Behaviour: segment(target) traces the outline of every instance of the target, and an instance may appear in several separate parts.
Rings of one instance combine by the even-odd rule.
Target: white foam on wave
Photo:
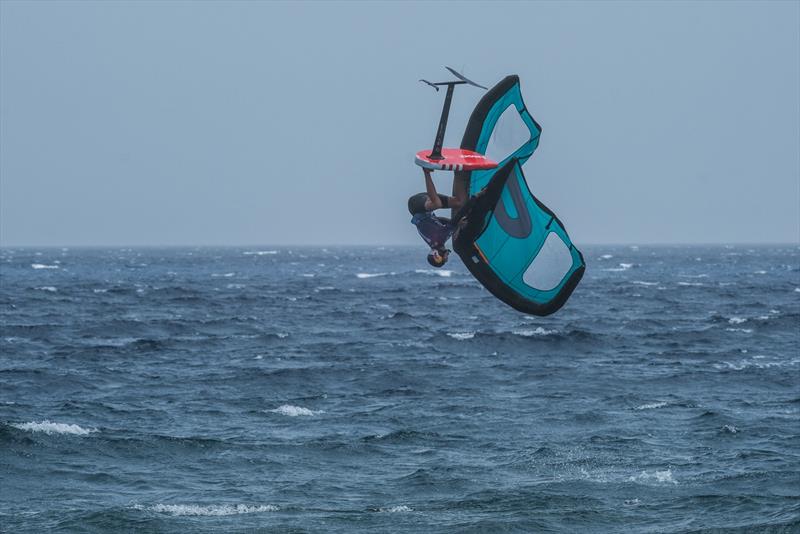
[[[385,508],[379,508],[378,512],[394,513],[398,513],[411,512],[414,510],[408,506],[403,505],[394,506]]]
[[[40,269],[60,269],[59,265],[51,265],[35,263],[31,264],[31,268],[39,270]]]
[[[728,322],[731,324],[741,324],[748,321],[746,318],[737,317],[735,316],[730,318]]]
[[[603,269],[603,271],[614,272],[621,272],[626,271],[632,268],[634,264],[628,263],[620,263],[618,267],[616,268],[611,268]]]
[[[451,277],[454,272],[450,270],[438,269],[418,269],[414,272],[418,274],[437,275],[443,277]]]
[[[767,274],[767,271],[763,270],[757,270],[759,271],[755,271],[754,274],[764,275]]]
[[[645,410],[656,409],[664,407],[668,405],[668,402],[664,401],[659,401],[653,403],[645,404],[638,406],[633,409],[638,410]]]
[[[308,278],[312,278],[316,276],[314,273],[303,273],[302,276]]]
[[[743,328],[726,328],[726,331],[730,332],[753,333],[753,329]]]
[[[604,254],[600,256],[600,259],[605,260],[613,258],[613,255],[609,254]]]
[[[57,288],[52,286],[41,286],[35,288],[36,290],[52,292],[56,292],[57,290]]]
[[[20,430],[34,432],[41,432],[49,435],[56,434],[85,435],[99,431],[96,429],[87,429],[75,424],[56,423],[45,420],[40,422],[33,422],[14,424],[9,425]]]
[[[529,329],[517,330],[512,331],[513,334],[524,337],[545,336],[557,333],[557,330],[548,330],[542,327],[538,327],[532,330]]]
[[[784,361],[767,360],[762,356],[756,355],[749,359],[745,359],[734,362],[724,361],[720,363],[713,364],[713,367],[719,370],[729,370],[740,371],[752,368],[759,369],[767,369],[797,366],[800,362],[800,358],[796,358]]]
[[[655,471],[650,473],[643,471],[638,475],[631,476],[628,480],[631,482],[644,483],[672,484],[677,485],[678,483],[674,478],[671,469],[660,471]]]
[[[212,273],[212,277],[224,277],[229,278],[235,276],[235,274],[234,272],[231,272],[227,273]]]
[[[230,505],[232,504],[218,505],[174,504],[157,504],[150,506],[134,505],[133,509],[160,513],[164,513],[176,516],[227,516],[241,514],[247,514],[269,512],[274,512],[279,510],[278,506],[270,505],[248,505],[242,504]]]
[[[633,281],[632,284],[646,286],[656,286],[660,283],[656,282],[637,281]]]
[[[800,287],[796,287],[794,290],[794,292],[800,292]]]
[[[261,251],[247,251],[243,252],[243,255],[255,255],[259,256],[268,255],[275,255],[279,253],[279,251],[277,250],[263,250]]]
[[[695,282],[681,282],[683,281],[679,282],[678,283],[679,286],[692,287],[700,287],[705,285],[703,283]]]
[[[364,279],[378,277],[386,276],[390,273],[358,273],[357,272],[356,277],[360,279]]]
[[[461,333],[448,333],[447,335],[457,340],[466,340],[471,339],[475,336],[475,332],[465,332]]]
[[[291,417],[306,416],[312,416],[320,414],[325,413],[325,412],[321,410],[317,410],[317,411],[302,407],[293,405],[285,404],[277,408],[267,411],[274,413]]]

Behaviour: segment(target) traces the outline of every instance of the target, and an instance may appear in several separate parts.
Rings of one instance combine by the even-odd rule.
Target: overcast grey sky
[[[420,241],[405,209],[407,196],[424,188],[412,154],[432,144],[443,96],[416,81],[420,78],[445,80],[447,64],[488,86],[510,73],[519,74],[528,109],[544,128],[539,149],[525,167],[531,191],[559,215],[576,243],[799,242],[800,230],[800,2],[723,2],[411,3],[21,2],[1,1],[0,10],[0,245],[342,244],[411,244]],[[446,142],[457,147],[467,118],[482,91],[463,86],[456,90]],[[437,173],[438,185],[449,192],[449,173]]]

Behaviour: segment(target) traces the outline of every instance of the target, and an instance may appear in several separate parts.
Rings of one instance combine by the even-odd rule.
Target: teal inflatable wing
[[[486,154],[500,163],[496,169],[469,172],[466,177],[470,197],[485,189],[484,196],[492,198],[487,209],[467,216],[470,223],[480,216],[478,227],[471,223],[469,231],[460,231],[454,241],[454,248],[472,274],[495,296],[521,312],[542,316],[552,314],[563,306],[579,282],[585,270],[584,257],[573,244],[559,218],[531,193],[521,168],[537,148],[542,129],[529,113],[522,99],[518,76],[512,75],[505,78],[485,94],[471,114],[460,148]]]

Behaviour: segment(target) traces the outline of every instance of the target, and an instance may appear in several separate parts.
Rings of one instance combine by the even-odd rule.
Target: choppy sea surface
[[[699,532],[800,532],[800,246],[764,247],[586,247],[587,273],[566,306],[554,316],[539,318],[516,313],[482,289],[455,257],[442,271],[428,267],[424,248],[354,248],[0,249],[0,532]]]

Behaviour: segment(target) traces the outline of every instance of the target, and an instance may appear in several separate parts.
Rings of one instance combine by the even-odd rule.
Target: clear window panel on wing
[[[514,105],[509,105],[501,115],[498,120],[493,131],[486,149],[486,156],[491,159],[497,162],[501,162],[510,155],[531,139],[531,135],[530,131],[517,110]]]

